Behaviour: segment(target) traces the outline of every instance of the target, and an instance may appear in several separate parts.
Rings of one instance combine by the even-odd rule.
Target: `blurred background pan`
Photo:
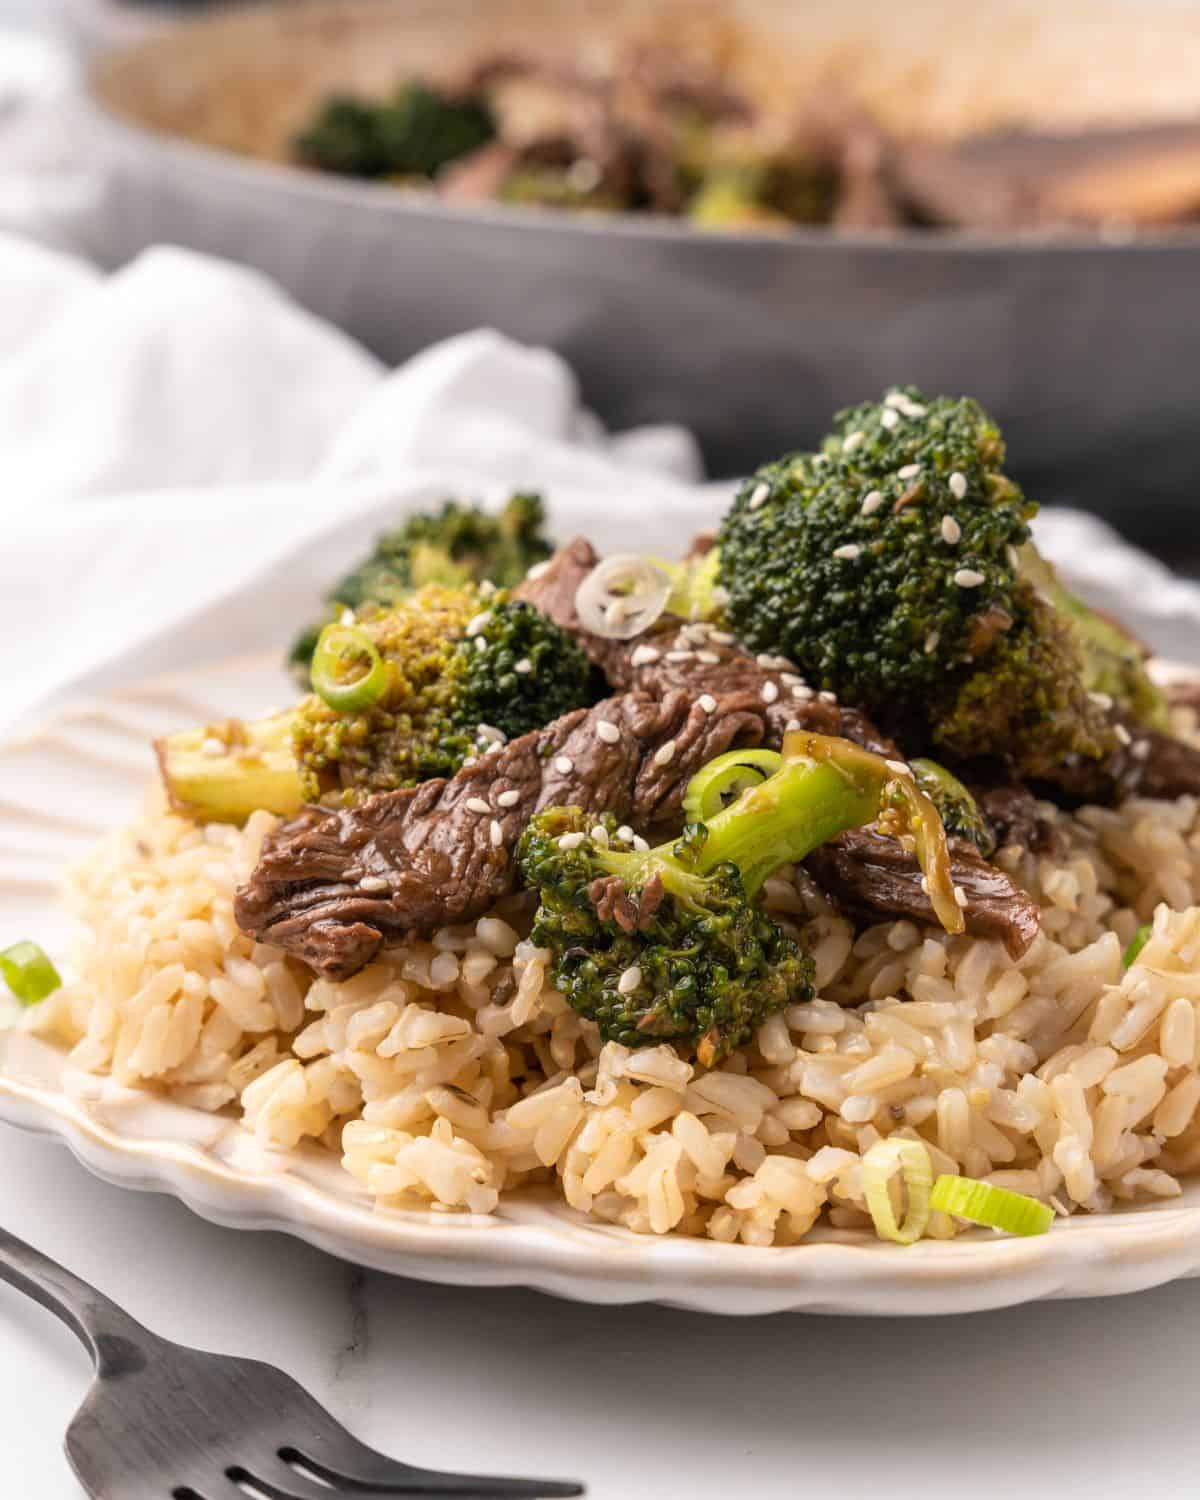
[[[724,68],[757,98],[780,110],[831,79],[855,92],[892,129],[944,138],[1009,125],[1060,129],[1154,119],[1200,119],[1200,9],[1157,1],[1031,4],[1016,0],[803,3],[751,0],[669,9],[626,0],[298,0],[208,13],[93,52],[89,86],[92,134],[109,167],[109,191],[92,227],[94,253],[112,265],[154,242],[178,242],[254,264],[391,361],[447,334],[485,324],[562,351],[579,373],[587,400],[612,424],[679,419],[697,430],[713,473],[734,473],[821,433],[832,410],[897,381],[979,396],[1005,426],[1016,471],[1039,497],[1086,503],[1151,545],[1179,535],[1181,511],[1190,510],[1200,455],[1194,379],[1200,364],[1200,225],[1133,234],[1121,226],[1053,234],[912,229],[835,235],[825,228],[710,233],[655,215],[587,216],[499,205],[458,206],[394,186],[317,175],[289,164],[290,140],[317,102],[338,88],[381,95],[415,72],[441,73],[481,51],[534,43],[586,57],[650,26],[681,48],[719,49]]]

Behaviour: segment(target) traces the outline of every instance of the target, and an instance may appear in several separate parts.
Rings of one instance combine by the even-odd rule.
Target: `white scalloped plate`
[[[1169,1203],[1058,1223],[1046,1237],[1021,1240],[978,1234],[901,1249],[858,1235],[820,1230],[803,1246],[764,1250],[697,1240],[642,1237],[587,1221],[548,1195],[517,1197],[491,1218],[375,1210],[332,1156],[314,1149],[266,1154],[233,1119],[190,1110],[71,1070],[63,1054],[19,1031],[0,1032],[0,1120],[62,1140],[88,1169],[115,1185],[172,1193],[205,1218],[228,1226],[288,1232],[350,1261],[401,1275],[449,1283],[531,1286],[566,1298],[603,1303],[656,1301],[731,1315],[791,1310],[894,1315],[965,1312],[1049,1297],[1097,1296],[1134,1291],[1200,1272],[1200,1181]],[[33,934],[52,947],[68,938],[71,923],[54,898],[61,871],[101,832],[133,814],[153,769],[149,737],[212,717],[260,713],[281,690],[274,662],[242,659],[210,671],[182,674],[75,708],[34,737],[0,749],[0,900],[5,934]]]

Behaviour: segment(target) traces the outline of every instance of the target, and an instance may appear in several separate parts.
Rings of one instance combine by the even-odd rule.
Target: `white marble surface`
[[[603,1309],[558,1302],[534,1293],[432,1287],[362,1272],[285,1238],[223,1230],[201,1222],[174,1200],[124,1192],[89,1177],[61,1147],[0,1127],[4,1225],[70,1265],[160,1332],[198,1346],[264,1358],[289,1370],[370,1443],[420,1464],[583,1477],[594,1500],[723,1500],[745,1493],[759,1500],[1022,1496],[1034,1500],[1072,1487],[1091,1500],[1195,1494],[1200,1463],[1194,1372],[1200,1281],[1106,1302],[1046,1304],[952,1320],[869,1320],[798,1317],[733,1321],[657,1308]],[[59,1442],[87,1381],[86,1355],[56,1320],[6,1287],[0,1287],[0,1494],[7,1500],[79,1500]]]

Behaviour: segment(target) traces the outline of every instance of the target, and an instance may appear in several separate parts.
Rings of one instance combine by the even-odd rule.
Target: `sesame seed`
[[[661,653],[655,648],[644,644],[636,647],[630,659],[634,668],[652,664],[658,661]]]
[[[565,851],[571,851],[580,847],[585,840],[585,835],[581,832],[571,832],[560,837],[557,841],[558,847]]]
[[[595,731],[599,739],[608,744],[615,744],[619,742],[621,736],[619,726],[609,721],[600,720],[595,724]]]
[[[866,440],[866,435],[864,431],[860,430],[855,430],[846,437],[842,445],[842,450],[843,454],[850,454],[857,450]]]
[[[504,743],[507,738],[503,731],[496,727],[485,723],[477,724],[478,737],[498,745]]]
[[[484,610],[473,617],[468,622],[465,629],[465,634],[469,637],[477,636],[484,630],[491,621],[493,617],[491,610]]]
[[[1106,693],[1093,691],[1088,693],[1089,700],[1096,706],[1105,711],[1111,710],[1113,706],[1113,699]]]
[[[902,407],[908,404],[910,399],[904,393],[897,391],[891,391],[884,398],[884,407],[897,408]]]
[[[385,878],[373,875],[363,876],[359,883],[360,889],[369,893],[376,893],[385,891],[389,889],[389,883]]]
[[[833,557],[844,560],[856,560],[861,554],[862,549],[858,544],[848,543],[840,546],[834,549]]]
[[[911,777],[912,773],[910,767],[904,762],[893,759],[887,759],[885,762],[886,766],[896,775]]]
[[[515,789],[509,789],[499,794],[496,798],[496,802],[499,807],[507,809],[519,804],[521,793]]]
[[[609,833],[603,824],[596,824],[590,830],[590,836],[592,840],[607,848],[609,844]]]
[[[887,430],[892,430],[899,424],[900,418],[899,412],[895,408],[889,407],[883,410],[880,417],[881,425]]]
[[[543,576],[547,571],[551,565],[551,559],[547,559],[530,567],[525,575],[527,580],[534,581]]]
[[[769,496],[770,492],[769,485],[765,482],[760,482],[752,492],[749,498],[748,505],[751,510],[756,509],[764,503]]]
[[[940,641],[940,631],[934,630],[927,635],[924,645],[924,650],[925,654],[932,654],[936,649]]]
[[[497,586],[491,579],[484,579],[479,585],[479,593],[482,598],[491,598],[497,591]]]
[[[763,684],[761,691],[762,700],[769,705],[775,702],[779,696],[779,688],[777,684],[772,681],[768,681]]]
[[[617,830],[616,836],[618,840],[628,843],[633,843],[635,838],[632,828],[628,825],[621,825]]]
[[[956,499],[961,500],[965,497],[967,490],[967,480],[961,472],[955,471],[950,474],[948,481],[949,488]]]
[[[1127,728],[1122,724],[1118,723],[1113,726],[1115,735],[1120,743],[1124,746],[1129,746],[1132,742],[1132,737]]]
[[[927,407],[905,398],[903,403],[897,401],[896,406],[905,416],[914,419],[927,415]]]
[[[953,892],[955,901],[959,907],[965,909],[968,904],[968,898],[964,889],[958,885],[954,885]]]
[[[210,735],[204,739],[201,746],[201,753],[207,757],[216,758],[226,753],[226,746],[220,739]]]
[[[487,648],[487,643],[486,638],[482,635],[477,635],[474,639],[474,645],[477,652],[484,652]]]
[[[700,708],[707,714],[715,712],[717,705],[716,699],[710,694],[705,693],[699,697],[697,701]]]
[[[353,625],[356,620],[354,609],[344,608],[339,617],[339,623],[343,625]]]
[[[1009,565],[1014,571],[1019,569],[1020,563],[1020,559],[1019,554],[1015,546],[1009,545],[1006,549],[1006,555]]]
[[[879,490],[872,490],[864,497],[861,507],[861,515],[868,516],[873,514],[884,504],[884,496]]]
[[[710,600],[713,606],[719,609],[723,608],[728,605],[731,596],[729,590],[724,585],[716,585],[710,591]]]
[[[697,653],[697,660],[702,663],[709,664],[719,664],[722,659],[719,653],[709,650],[702,650]]]
[[[918,463],[910,463],[897,470],[897,477],[903,480],[907,480],[917,477],[921,472],[921,465]]]
[[[554,767],[557,772],[562,775],[568,775],[572,773],[574,769],[574,764],[570,757],[563,755],[559,755],[554,762]]]
[[[655,752],[654,763],[659,766],[666,766],[673,760],[676,750],[676,743],[673,739],[666,742]]]
[[[522,658],[515,663],[514,670],[518,675],[527,675],[533,672],[533,664],[529,658]]]
[[[785,733],[789,733],[802,730],[803,726],[800,720],[794,719],[790,719],[785,726]]]
[[[756,658],[759,664],[769,669],[787,673],[793,666],[792,660],[786,657],[763,653]]]
[[[949,515],[943,515],[941,522],[941,534],[944,541],[950,545],[955,545],[961,540],[962,532],[961,527],[955,518]]]
[[[690,649],[677,649],[666,653],[666,660],[670,662],[680,662],[690,660],[694,657],[695,653]]]
[[[491,757],[499,754],[501,750],[502,746],[501,742],[495,741],[488,744],[481,753],[484,757]]]
[[[462,763],[462,768],[469,768],[478,763],[478,757],[474,756],[468,756]]]
[[[488,814],[491,810],[489,804],[483,799],[477,796],[472,796],[467,799],[465,804],[467,809],[478,814],[483,815]]]
[[[794,672],[786,671],[782,671],[780,675],[780,679],[783,685],[791,687],[803,684],[804,679]]]
[[[797,683],[791,687],[791,696],[796,699],[803,701],[810,700],[814,695],[812,688],[804,683]]]
[[[928,896],[930,892],[929,882],[926,876],[922,875],[920,879],[920,888],[923,893]]]
[[[503,840],[503,829],[501,824],[498,820],[494,819],[490,822],[489,834],[490,842],[493,847],[499,847]]]
[[[967,568],[963,568],[956,571],[953,576],[953,580],[956,585],[963,588],[972,588],[977,587],[985,582],[985,575],[977,570]]]
[[[828,690],[824,690],[819,693],[820,700],[832,704],[836,704],[838,700],[837,695],[833,692]]]
[[[731,645],[735,643],[736,638],[731,632],[710,630],[710,639],[715,643],[723,645]]]
[[[1149,740],[1139,740],[1133,744],[1130,753],[1137,760],[1142,761],[1147,760],[1151,752],[1151,746]]]
[[[642,975],[640,967],[636,965],[632,965],[623,971],[619,978],[617,987],[620,994],[627,995],[636,990],[641,983]]]
[[[639,835],[635,835],[632,841],[634,849],[638,852],[644,853],[649,852],[650,847],[646,839]]]

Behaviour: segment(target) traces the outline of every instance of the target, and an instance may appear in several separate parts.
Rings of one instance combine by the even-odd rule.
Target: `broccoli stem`
[[[961,933],[966,925],[956,897],[944,829],[935,806],[910,775],[904,774],[883,758],[844,739],[798,731],[785,736],[780,769],[709,820],[693,861],[680,860],[675,846],[666,845],[641,855],[614,852],[600,855],[600,863],[635,887],[657,873],[667,892],[678,899],[701,904],[705,877],[722,863],[731,862],[738,868],[747,897],[753,898],[770,875],[781,866],[798,862],[839,833],[878,821],[880,831],[910,841],[924,875],[933,909],[946,932]]]

